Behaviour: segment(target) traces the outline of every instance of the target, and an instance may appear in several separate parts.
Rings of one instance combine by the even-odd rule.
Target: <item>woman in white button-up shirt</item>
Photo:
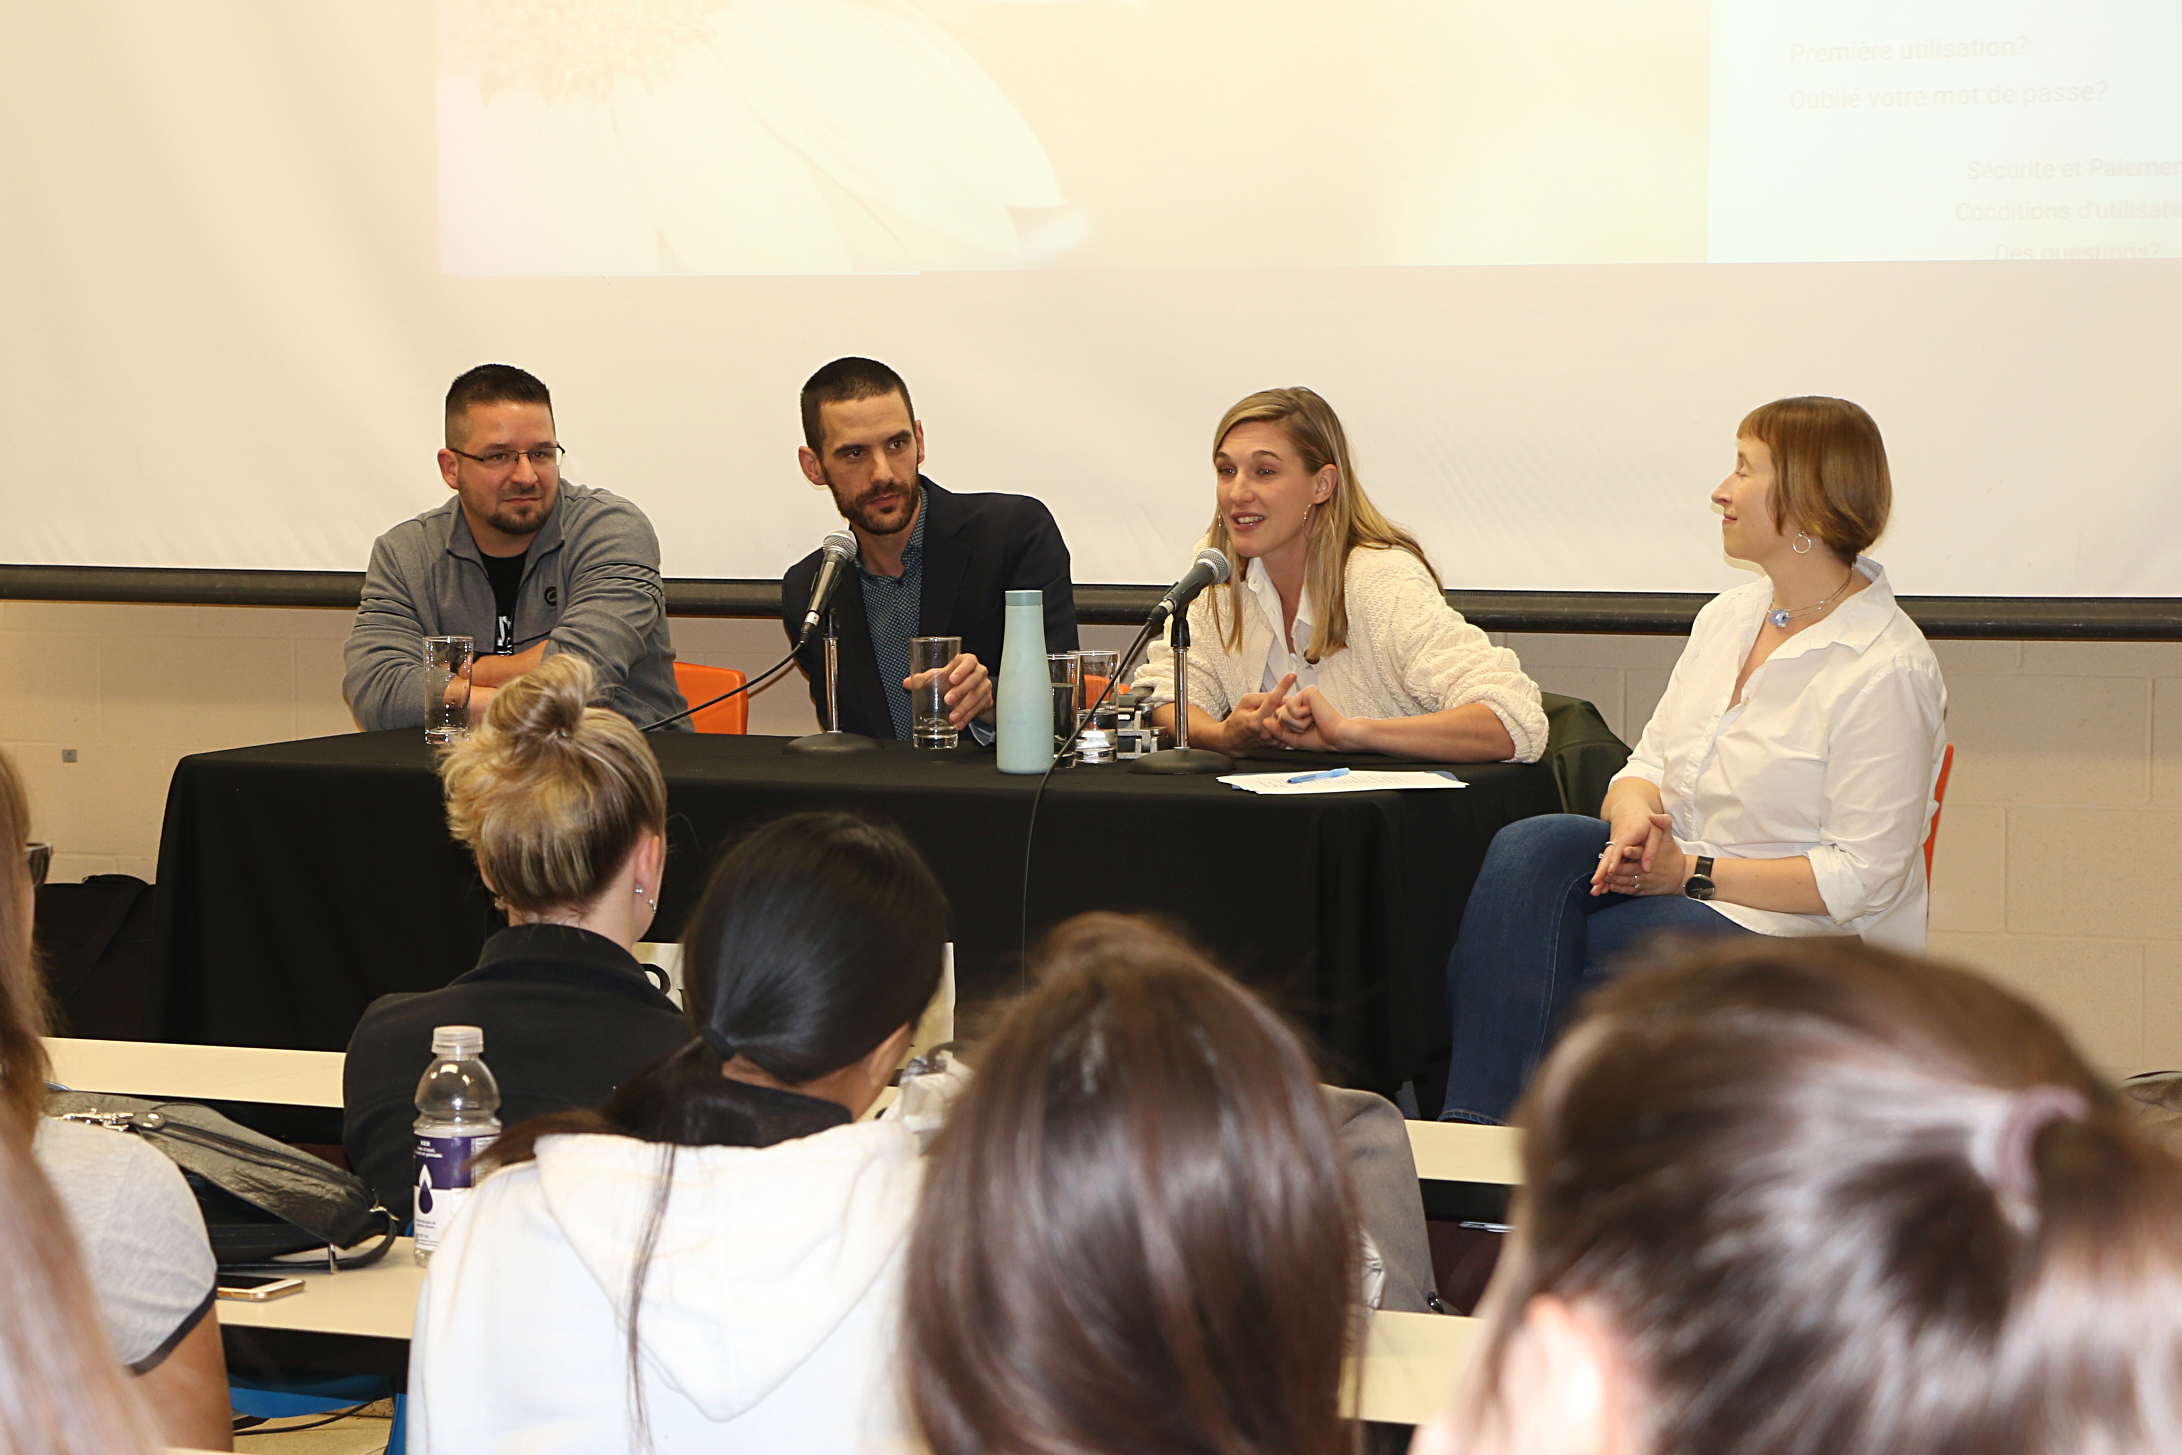
[[[1330,406],[1311,390],[1293,387],[1255,393],[1228,410],[1215,432],[1216,514],[1206,541],[1237,564],[1235,580],[1202,593],[1190,609],[1189,736],[1192,745],[1234,755],[1271,747],[1391,753],[1450,761],[1537,761],[1548,737],[1540,695],[1515,658],[1452,610],[1417,540],[1381,515],[1357,483],[1342,425]],[[1173,725],[1174,658],[1166,644],[1157,643],[1136,680],[1151,687],[1156,722]]]
[[[1760,567],[1765,577],[1714,599],[1699,614],[1668,687],[1629,762],[1609,790],[1600,819],[1554,814],[1511,825],[1497,836],[1469,901],[1448,974],[1456,1037],[1444,1119],[1502,1121],[1579,993],[1631,950],[1657,935],[1856,936],[1897,950],[1923,950],[1926,891],[1922,850],[1944,744],[1945,686],[1930,646],[1899,606],[1881,565],[1861,553],[1885,528],[1892,493],[1883,444],[1871,417],[1849,401],[1801,397],[1756,409],[1738,429],[1736,470],[1714,491],[1727,555]]]

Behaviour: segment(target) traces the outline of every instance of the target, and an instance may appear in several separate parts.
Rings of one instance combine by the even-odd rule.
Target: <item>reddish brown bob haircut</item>
[[[1755,438],[1770,447],[1775,468],[1774,519],[1777,524],[1790,523],[1833,551],[1844,563],[1851,562],[1883,534],[1891,512],[1891,479],[1885,448],[1877,425],[1863,408],[1844,399],[1813,396],[1778,400],[1751,411],[1738,426],[1738,437]]]

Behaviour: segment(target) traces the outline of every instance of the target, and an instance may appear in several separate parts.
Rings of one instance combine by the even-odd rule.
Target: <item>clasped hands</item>
[[[1631,814],[1612,823],[1608,841],[1592,878],[1590,892],[1594,897],[1614,892],[1638,897],[1682,892],[1690,873],[1689,858],[1673,835],[1671,818],[1664,813]]]
[[[973,719],[991,720],[994,696],[988,670],[974,654],[965,652],[957,655],[944,667],[909,676],[903,680],[904,688],[914,694],[924,687],[936,676],[943,676],[949,685],[943,699],[948,707],[950,725],[959,731]]]
[[[1314,684],[1290,696],[1296,681],[1295,673],[1284,674],[1273,691],[1245,694],[1221,724],[1223,744],[1231,756],[1278,743],[1291,748],[1340,752],[1353,747],[1346,729],[1351,719],[1337,711]]]

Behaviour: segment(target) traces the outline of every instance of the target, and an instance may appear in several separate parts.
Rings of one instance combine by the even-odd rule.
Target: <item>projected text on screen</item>
[[[1845,0],[1819,8],[1762,0],[1502,7],[1387,0],[1365,7],[1283,0],[582,0],[543,8],[502,0],[440,0],[439,124],[442,268],[463,275],[821,274],[1038,267],[1294,266],[2140,258],[2182,254],[2182,7],[2169,0]]]

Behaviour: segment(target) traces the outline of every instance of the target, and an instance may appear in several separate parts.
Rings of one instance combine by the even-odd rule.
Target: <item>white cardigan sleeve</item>
[[[1220,670],[1229,663],[1227,645],[1214,614],[1212,597],[1226,588],[1214,587],[1202,592],[1190,606],[1189,702],[1215,718],[1225,718],[1237,705]],[[1174,655],[1163,634],[1150,645],[1144,665],[1137,670],[1133,684],[1152,688],[1149,706],[1157,708],[1174,702]]]
[[[1388,646],[1389,664],[1398,674],[1405,690],[1427,713],[1482,702],[1502,721],[1515,747],[1512,762],[1535,762],[1543,755],[1549,733],[1538,687],[1522,669],[1515,652],[1493,645],[1487,635],[1453,610],[1427,572],[1421,569],[1396,576],[1374,607],[1385,615],[1374,626]]]

